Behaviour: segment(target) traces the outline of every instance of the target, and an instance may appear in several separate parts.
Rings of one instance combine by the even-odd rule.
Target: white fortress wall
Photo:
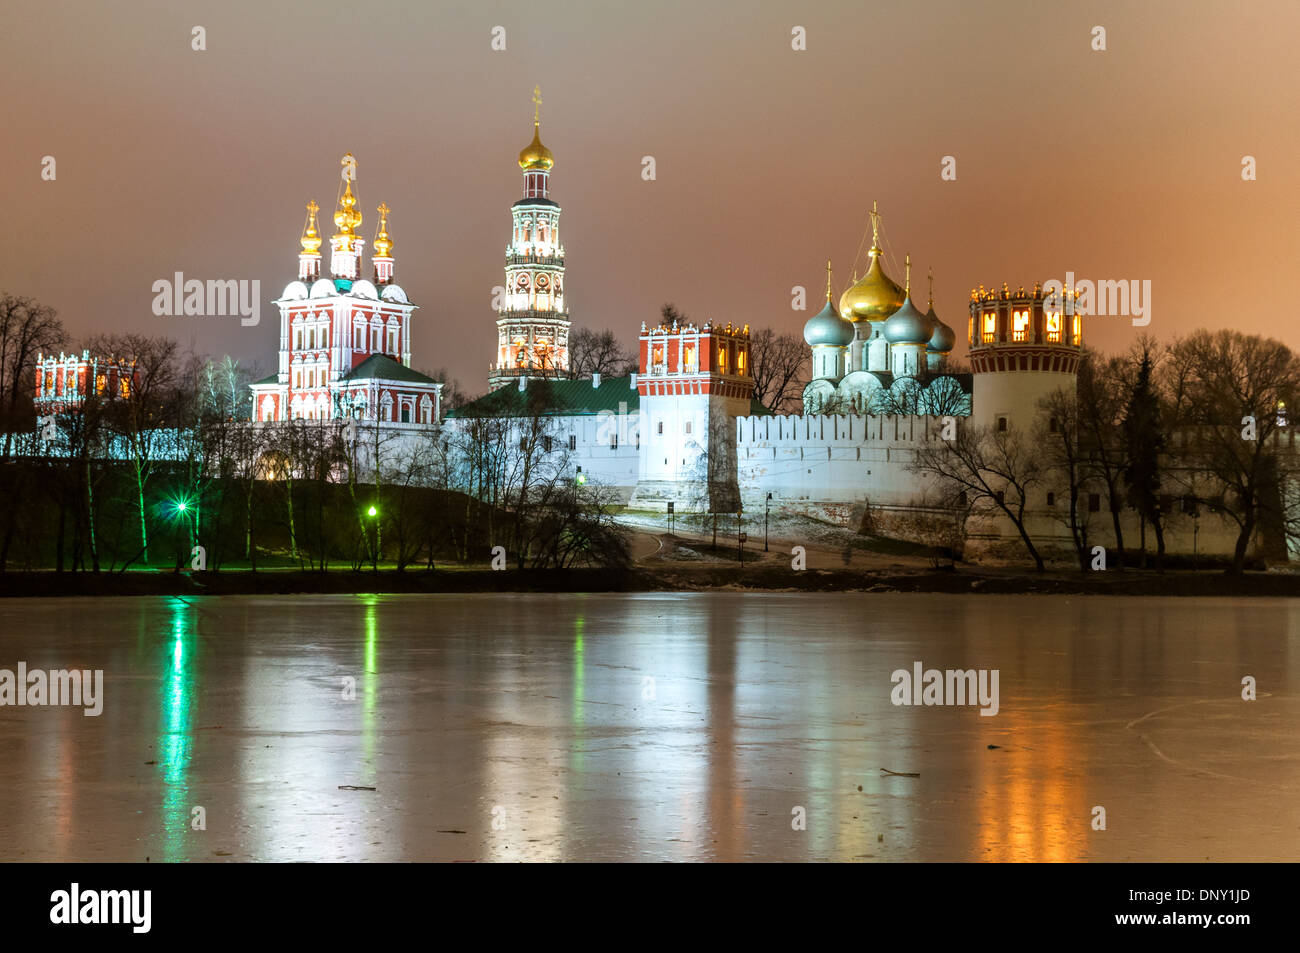
[[[740,416],[736,421],[736,444],[738,480],[746,506],[762,505],[770,491],[773,504],[852,504],[869,502],[874,506],[912,506],[934,498],[933,487],[925,476],[907,470],[917,451],[941,440],[942,417],[887,415]]]

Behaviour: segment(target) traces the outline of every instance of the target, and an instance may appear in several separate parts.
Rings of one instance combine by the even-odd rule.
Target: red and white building
[[[34,399],[37,413],[42,415],[75,411],[91,396],[105,401],[130,398],[137,373],[132,362],[123,359],[92,357],[87,349],[81,355],[61,354],[57,357],[38,355],[35,367],[35,386]]]
[[[334,217],[336,231],[330,242],[330,277],[321,277],[321,238],[315,217],[319,207],[311,201],[301,241],[298,279],[289,283],[276,303],[281,313],[278,373],[252,384],[254,421],[268,422],[307,419],[353,418],[411,427],[436,427],[441,417],[441,383],[411,369],[411,317],[416,308],[394,280],[393,242],[387,231],[389,208],[382,203],[377,209],[380,217],[371,258],[373,280],[361,277],[364,240],[356,233],[363,220],[353,188],[357,163],[350,154],[343,157],[342,186]]]
[[[635,381],[639,397],[641,450],[634,504],[653,508],[680,499],[683,485],[735,483],[735,418],[765,411],[753,402],[754,384],[750,363],[749,326],[680,324],[675,321],[670,325],[642,326],[639,347],[639,372]]]

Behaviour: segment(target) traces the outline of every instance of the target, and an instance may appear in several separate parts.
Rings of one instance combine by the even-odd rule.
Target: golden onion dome
[[[387,215],[391,210],[384,202],[376,208],[381,217],[377,234],[373,244],[374,254],[379,257],[391,257],[394,244],[387,231]]]
[[[338,207],[333,217],[334,222],[339,231],[334,238],[355,238],[354,231],[362,222],[362,214],[357,208],[357,198],[353,193],[351,187],[351,177],[345,177],[345,191],[339,200]],[[345,163],[351,159],[350,154],[343,159]]]
[[[322,239],[317,228],[316,216],[319,206],[312,200],[307,204],[308,217],[301,240],[302,254],[317,254],[322,244]]]
[[[519,155],[518,164],[523,171],[549,171],[554,165],[553,155],[549,149],[543,145],[540,139],[540,122],[535,119],[535,127],[534,136],[531,142]]]
[[[844,292],[840,299],[839,306],[841,314],[854,322],[865,321],[883,322],[901,307],[906,297],[904,290],[885,274],[880,263],[881,249],[873,245],[870,251],[871,263],[865,275]]]

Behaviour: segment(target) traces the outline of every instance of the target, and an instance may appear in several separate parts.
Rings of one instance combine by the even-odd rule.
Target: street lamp
[[[742,530],[743,524],[743,506],[738,503],[737,517],[738,547],[738,559],[743,565],[743,544],[745,539],[745,535]]]
[[[375,545],[372,551],[372,571],[377,573],[377,564],[379,545],[380,540],[379,533],[379,525],[377,520],[375,520]],[[370,518],[375,519],[378,513],[376,506],[372,504],[368,509],[367,513]]]
[[[769,551],[768,544],[768,531],[770,508],[770,503],[772,499],[772,493],[768,492],[766,495],[765,506],[765,541],[764,550],[765,552]]]

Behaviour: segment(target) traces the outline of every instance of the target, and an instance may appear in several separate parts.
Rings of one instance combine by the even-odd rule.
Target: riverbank
[[[751,591],[818,592],[926,592],[960,594],[998,594],[1253,597],[1300,597],[1300,575],[1289,571],[1249,572],[1239,577],[1220,572],[1167,572],[1132,570],[1088,573],[1049,571],[1041,574],[1021,570],[963,566],[948,571],[925,568],[792,570],[788,564],[760,563],[750,565],[642,566],[624,571],[601,569],[543,570],[440,569],[399,572],[395,570],[306,572],[297,570],[199,572],[133,571],[117,574],[35,572],[0,574],[0,597],[334,594],[373,593]]]

